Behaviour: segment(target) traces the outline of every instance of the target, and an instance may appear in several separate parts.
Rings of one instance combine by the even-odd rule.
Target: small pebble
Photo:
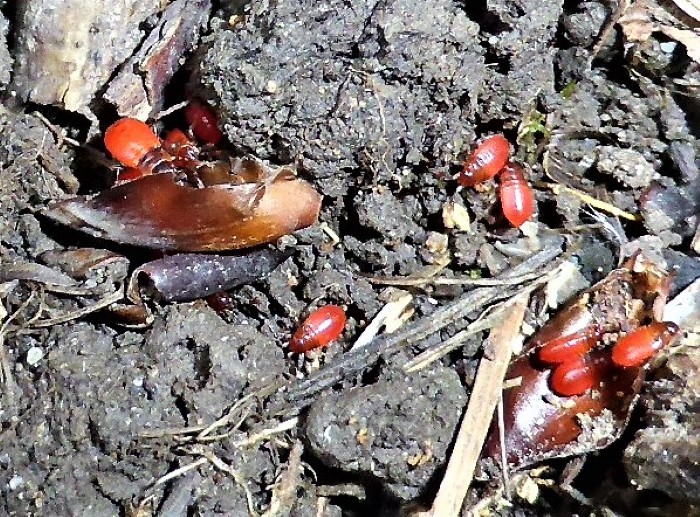
[[[34,346],[27,351],[26,362],[29,366],[34,367],[42,360],[44,356],[44,352],[42,348]]]
[[[8,486],[10,490],[15,490],[22,487],[24,485],[24,481],[22,476],[16,475],[12,477],[8,483]]]

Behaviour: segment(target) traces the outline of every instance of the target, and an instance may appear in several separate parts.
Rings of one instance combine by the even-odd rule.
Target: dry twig
[[[301,465],[301,455],[303,451],[303,447],[301,442],[297,441],[291,449],[286,469],[279,477],[273,488],[271,501],[268,509],[263,513],[261,517],[274,517],[280,515],[288,515],[294,505],[296,498],[296,489],[299,484],[302,470]]]
[[[245,403],[250,401],[256,397],[262,398],[274,392],[279,387],[275,385],[271,385],[257,391],[249,393],[234,403],[224,416],[223,416],[211,424],[199,433],[196,438],[197,442],[202,440],[213,431],[230,423],[239,412],[243,410]],[[238,427],[235,425],[234,429]]]
[[[445,355],[458,348],[471,336],[495,326],[497,320],[500,320],[508,304],[507,300],[490,314],[486,315],[487,309],[473,322],[466,328],[437,345],[426,350],[404,364],[403,369],[408,373],[414,372],[423,369]]]
[[[41,113],[37,111],[33,111],[32,115],[37,118],[49,129],[56,139],[56,146],[61,147],[65,142],[75,147],[81,147],[81,143],[76,140],[65,135],[63,129],[57,126],[52,123]]]
[[[106,295],[90,305],[71,311],[65,313],[55,317],[38,320],[26,326],[30,328],[44,328],[64,323],[78,319],[116,303],[124,297],[123,286],[120,284],[113,292]]]
[[[559,184],[547,184],[546,186],[556,195],[563,191],[572,194],[591,206],[597,209],[608,213],[615,216],[624,218],[631,221],[635,221],[639,220],[639,216],[631,213],[619,208],[616,206],[596,198],[577,189]]]
[[[589,59],[589,65],[596,58],[614,30],[615,26],[630,4],[630,0],[621,0],[615,10],[607,21],[605,26],[598,38],[598,40],[592,50]]]
[[[545,274],[536,273],[536,281],[529,283],[510,299],[485,309],[476,320],[467,327],[450,338],[426,350],[411,360],[404,364],[403,369],[408,372],[413,372],[424,368],[445,355],[460,347],[467,338],[477,333],[491,328],[497,325],[501,325],[504,317],[511,310],[511,306],[523,295],[528,295],[535,289],[545,284],[551,283],[562,271],[569,262],[564,262],[556,268]],[[529,275],[523,275],[522,278]]]
[[[434,285],[456,285],[489,286],[518,285],[527,281],[539,278],[540,273],[531,273],[510,278],[474,278],[467,276],[445,277],[425,276],[383,277],[368,277],[367,280],[375,284],[397,286],[419,286],[431,284]]]
[[[137,437],[148,439],[162,438],[172,436],[178,436],[197,433],[208,427],[205,425],[199,425],[201,426],[186,427],[168,428],[144,431],[139,433]]]
[[[180,476],[209,462],[208,461],[207,458],[201,458],[170,472],[161,477],[153,484],[152,488],[154,488]]]
[[[29,297],[10,315],[4,320],[0,326],[0,384],[6,384],[5,393],[7,394],[9,405],[13,404],[14,400],[14,395],[17,389],[17,386],[7,357],[5,343],[5,337],[8,333],[10,324],[17,319],[20,314],[24,312],[31,303],[34,298],[37,291],[32,291]],[[20,327],[25,327],[38,317],[41,309],[39,309],[35,315],[26,322],[22,323]],[[7,314],[5,307],[0,303],[3,313]]]
[[[247,503],[249,514],[252,516],[256,516],[255,506],[253,496],[244,479],[239,472],[225,462],[211,451],[206,450],[201,452],[201,453],[214,467],[227,474],[242,488],[246,496]]]
[[[186,100],[175,104],[167,109],[161,110],[153,116],[153,120],[156,121],[160,120],[171,114],[184,108],[190,103]]]
[[[524,294],[514,301],[509,314],[502,325],[492,330],[489,340],[495,352],[493,360],[483,359],[480,363],[473,389],[445,474],[432,507],[429,511],[420,513],[420,517],[442,517],[457,516],[472,480],[475,468],[490,426],[492,418],[502,391],[502,385],[512,354],[512,344],[517,337],[523,319],[528,297]]]
[[[237,448],[241,448],[250,446],[273,436],[290,430],[296,427],[298,423],[298,417],[293,417],[271,428],[264,429],[247,437],[247,438],[232,443],[231,445]]]
[[[158,511],[158,515],[165,516],[183,516],[188,515],[188,510],[191,506],[194,499],[194,494],[201,483],[203,478],[197,471],[191,471],[190,473],[173,482],[165,498],[160,504]],[[143,506],[144,501],[149,500],[145,497],[138,506]],[[142,513],[144,517],[153,515],[151,513]],[[155,498],[152,494],[150,497]]]

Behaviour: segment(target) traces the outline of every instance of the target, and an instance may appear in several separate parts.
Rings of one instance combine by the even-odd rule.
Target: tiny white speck
[[[42,348],[34,346],[29,349],[26,356],[26,361],[28,365],[33,367],[37,365],[41,360],[45,356]]]
[[[8,486],[10,490],[15,490],[23,486],[24,482],[23,478],[18,475],[14,475],[10,480],[8,484]]]
[[[676,47],[676,42],[665,42],[659,44],[660,49],[665,53],[670,54],[674,52]]]
[[[330,435],[331,431],[331,427],[329,426],[324,430],[323,437],[324,441],[327,442],[331,442],[331,437]]]

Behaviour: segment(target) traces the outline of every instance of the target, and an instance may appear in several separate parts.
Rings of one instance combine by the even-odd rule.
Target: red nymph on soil
[[[304,353],[309,351],[327,346],[331,343],[339,338],[346,324],[346,317],[345,312],[341,307],[334,305],[328,305],[319,308],[309,315],[300,326],[294,334],[290,342],[290,348],[292,352],[299,353]]]
[[[114,123],[105,131],[104,142],[107,149],[114,158],[126,167],[140,167],[144,170],[144,174],[152,174],[154,165],[150,163],[147,167],[143,162],[150,153],[161,149],[161,141],[149,126],[139,120],[128,118],[123,118]]]
[[[494,178],[503,168],[510,157],[510,143],[503,135],[497,134],[485,138],[481,141],[467,159],[457,179],[460,184],[465,187],[470,187]]]
[[[199,152],[192,141],[180,129],[174,129],[168,132],[165,140],[161,141],[152,128],[142,121],[130,118],[122,118],[109,126],[105,132],[104,143],[111,156],[127,169],[118,172],[118,183],[124,183],[145,176],[156,174],[186,175],[195,185],[202,186],[203,182],[200,177],[206,165],[198,159]],[[206,167],[211,169],[211,164]]]
[[[535,210],[535,199],[531,188],[525,178],[524,172],[521,166],[510,160],[511,145],[503,135],[497,134],[485,138],[480,142],[464,163],[462,170],[456,177],[462,187],[472,187],[498,176],[500,177],[500,199],[504,216],[514,227],[519,228],[524,223],[531,218]]]
[[[500,197],[502,209],[505,217],[514,227],[519,228],[524,223],[532,217],[535,207],[535,199],[531,188],[525,178],[523,170],[519,165],[513,162],[508,162],[500,172]]]

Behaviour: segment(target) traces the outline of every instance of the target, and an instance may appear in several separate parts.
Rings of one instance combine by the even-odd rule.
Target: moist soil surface
[[[381,285],[374,278],[416,276],[491,278],[541,249],[566,246],[576,270],[557,294],[559,304],[603,277],[638,249],[675,273],[672,298],[700,276],[696,235],[700,198],[697,86],[700,72],[682,44],[658,32],[637,45],[627,45],[608,2],[401,0],[253,1],[244,6],[214,5],[197,44],[163,93],[166,107],[195,94],[212,102],[227,138],[226,153],[254,156],[275,165],[290,164],[324,196],[319,223],[273,244],[290,255],[270,274],[210,302],[147,301],[154,321],[145,328],[125,328],[109,310],[90,310],[96,303],[108,307],[133,268],[151,258],[147,252],[91,238],[48,221],[40,212],[51,202],[104,189],[115,176],[106,165],[99,134],[117,117],[98,92],[79,109],[66,110],[18,93],[13,80],[23,36],[22,9],[5,5],[0,25],[0,76],[6,101],[0,112],[0,292],[1,305],[0,513],[8,515],[305,515],[393,515],[433,501],[470,392],[486,332],[469,337],[460,347],[415,374],[400,367],[417,353],[446,340],[480,315],[478,310],[411,346],[346,370],[337,368],[328,387],[306,398],[275,393],[283,383],[292,387],[338,362],[398,288],[413,293],[413,319],[426,318],[475,286],[464,284]],[[655,372],[643,389],[642,401],[621,440],[603,454],[590,456],[572,487],[561,489],[558,474],[567,461],[553,463],[538,498],[519,490],[511,505],[490,507],[503,515],[537,515],[559,511],[636,513],[649,508],[687,512],[700,500],[698,489],[699,410],[698,354],[689,347]],[[538,212],[520,231],[503,218],[496,181],[461,190],[453,178],[478,139],[497,132],[507,136],[534,189]],[[339,341],[304,357],[289,352],[289,337],[311,309],[330,303],[344,306],[349,320]],[[66,249],[110,250],[109,260],[79,272]],[[466,505],[491,497],[499,479],[483,472],[472,487]],[[573,191],[585,193],[625,213],[640,214],[633,222],[589,203]],[[526,321],[535,328],[547,317],[539,296],[534,296]],[[455,204],[466,208],[470,222],[454,222],[445,209]],[[177,112],[164,123],[184,127]],[[664,473],[654,458],[661,453]]]

